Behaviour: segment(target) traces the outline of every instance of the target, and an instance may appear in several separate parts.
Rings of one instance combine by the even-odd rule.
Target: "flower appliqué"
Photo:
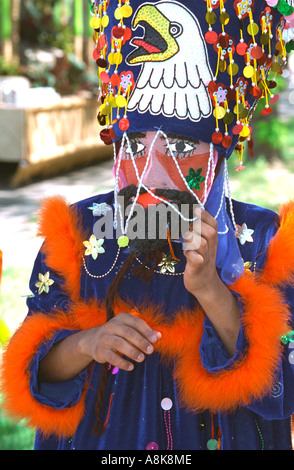
[[[253,240],[252,236],[254,232],[254,230],[248,228],[246,224],[244,223],[243,222],[242,226],[237,225],[237,230],[236,235],[235,233],[237,239],[239,239],[241,245],[243,245],[247,242],[253,242]]]
[[[127,72],[122,72],[120,75],[120,85],[124,92],[128,92],[127,91],[130,86],[131,91],[134,87],[134,85],[135,85],[133,72],[129,71],[125,71]]]
[[[96,260],[99,254],[105,253],[105,249],[102,246],[104,242],[104,239],[98,239],[98,241],[93,233],[88,241],[84,241],[83,243],[86,248],[85,255],[86,256],[87,256],[91,255],[94,260]]]
[[[195,188],[198,192],[200,189],[200,183],[204,181],[205,179],[202,175],[201,177],[202,169],[203,168],[200,168],[195,171],[194,169],[190,168],[189,170],[189,174],[185,178],[188,184],[191,189]]]
[[[229,90],[225,89],[224,85],[220,84],[219,83],[217,90],[213,93],[214,101],[216,101],[216,105],[218,106],[222,103],[224,103],[227,99],[227,95],[228,91]]]
[[[47,293],[49,292],[49,288],[54,282],[54,280],[50,279],[50,274],[48,270],[44,275],[40,273],[38,274],[39,281],[35,283],[35,285],[38,289],[38,294]]]
[[[244,19],[245,17],[249,15],[249,11],[251,11],[254,6],[254,0],[235,0],[234,3],[234,7],[239,17],[240,14],[240,19]]]
[[[159,268],[160,266],[160,273],[163,274],[167,272],[174,273],[175,271],[175,266],[178,262],[173,257],[171,253],[167,253],[169,254],[163,254],[161,262],[158,265]]]

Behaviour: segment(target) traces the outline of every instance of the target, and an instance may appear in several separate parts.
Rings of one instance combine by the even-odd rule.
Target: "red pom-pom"
[[[237,55],[244,56],[246,54],[248,46],[245,42],[239,42],[237,46],[236,47],[236,52],[239,54]]]
[[[252,87],[254,86],[250,87],[249,92],[255,99],[259,99],[262,95],[262,90],[257,86]]]
[[[221,132],[219,131],[215,131],[212,135],[212,142],[215,144],[220,144],[222,142],[223,136]]]
[[[270,100],[270,104],[274,104],[278,101],[279,97],[279,95],[277,94],[273,96]]]
[[[251,56],[255,59],[260,59],[262,57],[263,53],[263,51],[261,47],[260,46],[256,46],[251,49]]]
[[[103,83],[108,83],[110,82],[110,78],[108,73],[104,71],[103,70],[100,74],[100,78]]]
[[[261,115],[266,116],[270,114],[271,114],[272,110],[272,108],[268,107],[266,108],[265,108],[261,111]]]
[[[126,118],[122,118],[119,122],[119,126],[120,130],[125,131],[127,131],[130,125],[129,120]]]
[[[208,44],[213,44],[217,41],[218,37],[217,33],[214,31],[208,31],[205,35],[205,39]]]
[[[124,30],[123,28],[118,26],[114,26],[112,30],[112,34],[116,39],[120,39],[122,36],[123,38]]]
[[[113,73],[110,80],[113,87],[114,86],[119,86],[120,82],[120,78],[118,74],[117,73]]]
[[[103,129],[100,133],[100,137],[103,142],[107,145],[111,145],[115,137],[115,135],[112,129]]]
[[[235,170],[236,171],[241,171],[247,168],[246,167],[245,165],[240,165],[236,167]]]
[[[243,125],[241,124],[236,124],[233,129],[233,131],[232,131],[234,135],[236,135],[240,134],[240,133],[243,129]]]
[[[228,148],[232,145],[232,140],[231,136],[227,135],[223,137],[222,143],[223,147]]]

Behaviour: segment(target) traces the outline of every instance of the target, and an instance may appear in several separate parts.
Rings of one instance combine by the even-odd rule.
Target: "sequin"
[[[161,408],[166,411],[170,410],[172,408],[173,404],[172,400],[171,399],[166,397],[167,398],[162,399],[161,404]]]
[[[245,223],[241,226],[237,225],[237,227],[236,238],[240,240],[241,245],[243,245],[247,242],[253,242],[252,234],[254,233],[254,230],[250,229],[248,229],[246,224]]]
[[[251,272],[250,268],[252,267],[252,262],[249,261],[245,262],[243,261],[244,266],[244,270],[247,272]]]
[[[86,256],[87,256],[91,255],[94,260],[96,260],[99,254],[105,253],[105,249],[102,246],[104,242],[104,239],[99,239],[97,240],[94,234],[90,237],[89,241],[84,241],[83,243],[86,248],[85,255]]]
[[[211,439],[207,442],[207,446],[208,450],[217,450],[218,445],[218,441],[215,439]]]
[[[195,171],[194,169],[190,168],[189,170],[189,174],[185,178],[190,188],[192,189],[195,188],[197,192],[198,191],[200,190],[200,183],[204,181],[205,179],[202,175],[201,177],[202,169],[203,168],[200,168]]]
[[[93,211],[93,216],[103,216],[108,212],[112,210],[113,209],[104,202],[104,203],[97,204],[99,203],[93,203],[92,206],[88,207],[89,210]]]
[[[109,364],[108,368],[109,372],[111,370],[112,375],[116,375],[119,371],[119,369],[116,365],[114,368],[111,364]]]
[[[49,287],[55,282],[51,279],[50,278],[50,274],[48,270],[45,275],[39,273],[38,277],[39,279],[39,281],[35,283],[35,286],[38,287],[38,294],[47,293],[49,292]]]
[[[292,331],[286,334],[281,336],[281,340],[283,344],[286,344],[290,342],[294,342],[294,331]]]
[[[146,445],[145,449],[148,450],[158,450],[159,448],[158,444],[155,442],[150,442]]]
[[[160,273],[163,274],[167,272],[174,273],[175,271],[175,266],[178,262],[173,257],[171,253],[167,253],[169,254],[163,254],[161,262],[158,265],[159,268],[160,266]]]

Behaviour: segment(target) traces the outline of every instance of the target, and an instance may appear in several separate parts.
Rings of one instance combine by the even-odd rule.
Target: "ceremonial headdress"
[[[179,1],[167,0],[142,2],[138,0],[89,0],[92,16],[90,23],[94,30],[95,49],[93,55],[98,67],[99,92],[102,100],[98,115],[98,121],[103,128],[100,134],[103,141],[108,144],[121,139],[124,132],[139,132],[162,128],[174,133],[213,144],[219,154],[229,158],[235,148],[239,157],[239,167],[242,167],[243,142],[247,140],[251,153],[253,144],[251,133],[250,120],[258,101],[262,99],[264,103],[262,114],[270,114],[272,105],[278,98],[274,91],[276,75],[281,73],[286,61],[286,53],[293,48],[292,29],[294,22],[294,0],[209,0]]]
[[[228,181],[227,160],[235,149],[238,156],[237,169],[243,169],[243,149],[246,140],[252,155],[253,140],[251,133],[250,121],[259,101],[263,99],[264,105],[261,113],[266,116],[272,112],[271,106],[279,98],[274,92],[276,75],[281,74],[286,62],[286,53],[293,48],[292,29],[294,25],[294,0],[199,0],[187,1],[167,0],[142,2],[138,0],[89,0],[92,16],[90,23],[94,30],[94,58],[98,66],[99,92],[101,99],[97,120],[103,128],[99,136],[107,144],[122,140],[131,148],[127,134],[156,130],[156,138],[161,133],[169,146],[165,132],[198,140],[210,145],[209,169],[205,181],[205,188],[215,169],[215,156],[224,157],[223,166],[211,190],[211,194],[200,201],[190,183],[186,184],[187,190],[193,193],[196,199],[218,222],[219,241],[216,263],[223,281],[230,283],[243,272],[243,266],[236,238],[242,243],[243,229],[236,224],[233,212]],[[143,181],[144,173],[151,159],[151,150],[141,177],[138,177],[138,190],[122,233],[126,235],[127,227],[141,188],[149,191]],[[175,166],[185,181],[191,177],[193,184],[195,174],[183,175],[171,150],[170,164]],[[116,171],[115,205],[116,217],[119,210],[116,197],[118,191],[118,171]],[[229,199],[230,217],[226,212],[225,190]],[[119,170],[121,153],[116,166]]]

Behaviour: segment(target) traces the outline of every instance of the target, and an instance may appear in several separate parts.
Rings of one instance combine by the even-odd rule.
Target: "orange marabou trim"
[[[84,252],[83,241],[88,239],[89,234],[83,232],[81,218],[78,212],[77,208],[68,205],[62,197],[54,196],[46,199],[43,204],[40,212],[39,235],[45,237],[44,245],[42,249],[46,256],[46,262],[49,267],[64,277],[65,281],[64,288],[73,300],[78,300],[79,296],[80,278],[82,259]],[[265,284],[276,285],[290,282],[293,276],[294,254],[293,234],[294,232],[294,200],[282,205],[279,212],[280,220],[280,226],[276,234],[269,243],[267,260],[263,271],[260,273],[261,279]]]
[[[294,245],[293,241],[294,227],[294,201],[291,201],[282,205],[279,212],[280,218],[280,227],[276,234],[269,243],[267,260],[264,268],[261,274],[261,280],[267,284],[276,285],[293,282],[294,264]]]
[[[204,314],[200,309],[192,311],[183,310],[176,313],[174,321],[170,324],[163,320],[158,307],[154,310],[152,306],[148,307],[138,307],[134,310],[122,305],[116,311],[126,310],[145,320],[148,324],[162,333],[162,339],[156,344],[155,348],[161,355],[163,359],[175,361],[175,377],[180,393],[182,404],[191,411],[197,412],[208,409],[214,412],[229,412],[239,406],[245,406],[255,399],[260,399],[272,390],[275,382],[275,374],[281,359],[282,347],[280,337],[289,331],[290,312],[278,290],[255,280],[253,275],[246,273],[231,286],[232,290],[240,294],[244,303],[244,312],[241,320],[244,328],[248,343],[248,349],[243,357],[233,363],[229,369],[213,373],[207,371],[202,365],[200,355],[200,344],[202,339]]]
[[[251,274],[244,274],[231,288],[241,295],[245,305],[242,321],[248,339],[248,350],[244,356],[228,370],[223,370],[217,373],[210,373],[202,366],[200,356],[200,345],[203,333],[204,314],[199,309],[193,310],[180,309],[176,313],[173,322],[168,322],[161,313],[160,306],[141,305],[134,309],[133,304],[117,299],[114,310],[116,315],[123,311],[131,313],[145,320],[149,325],[162,333],[162,338],[157,344],[155,348],[164,360],[175,362],[175,377],[183,406],[194,412],[206,409],[216,412],[230,411],[239,406],[246,406],[253,399],[261,398],[273,388],[275,375],[281,356],[281,347],[280,336],[290,331],[287,325],[289,311],[277,289],[258,283]],[[69,409],[56,410],[38,403],[32,396],[30,392],[28,372],[30,363],[40,344],[52,337],[55,331],[62,329],[83,330],[103,324],[107,318],[103,302],[98,304],[96,300],[88,302],[77,302],[67,314],[57,311],[49,316],[39,313],[27,318],[21,327],[14,335],[3,356],[2,392],[6,396],[5,407],[8,413],[19,418],[27,418],[30,425],[39,427],[45,434],[55,434],[63,436],[73,435],[84,413],[86,386],[83,392],[80,401]]]
[[[64,436],[69,436],[73,435],[84,414],[84,404],[87,387],[83,390],[81,398],[78,403],[71,407],[58,410],[42,404],[34,399],[30,390],[29,366],[40,345],[52,338],[56,331],[64,329],[71,330],[80,330],[80,321],[76,321],[80,314],[85,324],[93,322],[90,318],[95,319],[96,326],[105,322],[105,312],[98,309],[96,303],[78,302],[68,314],[56,309],[50,316],[42,313],[37,313],[26,318],[21,327],[17,330],[3,353],[1,371],[1,393],[4,397],[3,408],[6,413],[17,420],[27,418],[29,426],[39,427],[45,435],[54,434]]]
[[[227,370],[210,373],[202,366],[199,349],[203,333],[203,324],[204,314],[199,310],[194,311],[178,310],[172,323],[168,323],[161,314],[160,306],[137,306],[118,300],[115,306],[115,314],[124,311],[140,316],[152,327],[162,332],[162,338],[155,347],[163,359],[175,361],[175,376],[183,404],[191,410],[196,411],[207,409],[215,412],[232,410],[238,406],[246,406],[254,399],[261,398],[271,391],[275,381],[275,376],[282,353],[280,336],[288,332],[289,311],[279,290],[273,286],[278,283],[288,281],[293,271],[294,250],[291,240],[294,226],[294,203],[282,207],[280,228],[270,243],[265,269],[257,276],[247,272],[230,287],[240,294],[244,305],[242,321],[248,344],[248,349],[238,362],[234,362]],[[83,242],[87,237],[82,234],[82,227],[76,211],[65,204],[62,198],[49,198],[42,211],[40,222],[40,234],[46,237],[45,247],[46,261],[49,267],[65,277],[67,291],[76,304],[69,315],[59,312],[48,316],[37,314],[27,318],[21,327],[15,334],[3,356],[2,389],[6,396],[5,405],[14,416],[27,417],[31,425],[40,427],[46,434],[72,435],[84,414],[85,387],[80,402],[68,409],[56,410],[37,403],[30,393],[28,372],[29,364],[40,345],[58,329],[86,329],[103,323],[106,317],[104,305],[96,302],[78,302]]]
[[[179,385],[181,398],[189,410],[196,411],[207,409],[216,412],[229,412],[240,406],[246,406],[253,400],[261,399],[272,390],[275,382],[275,377],[281,357],[282,349],[280,336],[289,331],[288,323],[290,315],[289,309],[285,304],[279,291],[257,282],[249,275],[243,275],[231,288],[240,294],[244,303],[244,312],[242,322],[248,343],[248,349],[238,362],[234,362],[230,368],[214,373],[210,373],[201,365],[199,348],[202,336],[202,327],[199,322],[191,330],[189,341],[183,344],[184,351],[181,355],[176,365],[175,377]]]
[[[84,250],[83,241],[88,238],[88,234],[84,233],[80,216],[77,209],[69,206],[61,196],[55,196],[46,198],[38,215],[39,219],[39,228],[38,235],[46,238],[42,250],[45,255],[47,266],[64,277],[65,283],[63,288],[70,296],[74,300],[78,300],[80,287],[80,277],[82,262],[82,258]]]

